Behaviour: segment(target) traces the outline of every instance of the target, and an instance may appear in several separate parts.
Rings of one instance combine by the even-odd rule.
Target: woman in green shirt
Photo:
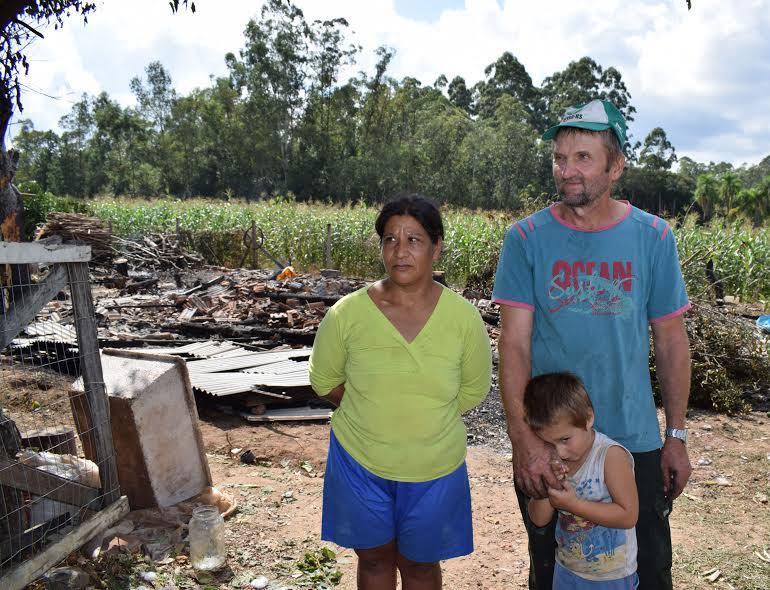
[[[437,206],[419,194],[400,195],[383,207],[375,223],[387,277],[340,300],[327,314],[319,328],[310,362],[310,380],[316,392],[340,407],[334,412],[324,488],[322,538],[356,550],[358,557],[358,587],[365,590],[395,589],[397,569],[406,589],[441,589],[440,560],[468,554],[473,550],[470,493],[465,463],[466,431],[460,415],[480,403],[491,388],[491,353],[488,334],[477,310],[462,297],[432,279],[433,264],[440,256],[445,232]]]

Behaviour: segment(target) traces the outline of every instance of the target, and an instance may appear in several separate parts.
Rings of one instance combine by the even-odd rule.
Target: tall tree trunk
[[[21,241],[25,238],[22,234],[23,222],[23,203],[20,193],[13,184],[18,158],[18,153],[6,148],[5,138],[12,114],[13,102],[7,89],[0,89],[0,238],[4,241]],[[4,286],[13,286],[11,293],[16,292],[21,285],[28,285],[30,281],[28,265],[10,265],[10,269],[4,268],[0,269]],[[4,310],[6,301],[2,299],[0,304]]]
[[[20,241],[22,237],[23,206],[20,194],[13,185],[13,181],[17,166],[18,154],[12,150],[7,149],[5,139],[12,113],[13,104],[10,95],[0,88],[0,231],[3,241]]]

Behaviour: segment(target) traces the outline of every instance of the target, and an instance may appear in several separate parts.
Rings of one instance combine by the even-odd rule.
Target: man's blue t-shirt
[[[571,371],[583,380],[595,409],[597,429],[633,452],[644,452],[659,448],[661,441],[649,375],[649,324],[682,314],[690,307],[682,277],[673,233],[666,222],[627,203],[627,212],[621,220],[611,226],[591,231],[580,230],[557,217],[554,205],[516,223],[507,231],[498,265],[492,300],[499,304],[525,308],[534,311],[532,346],[532,375],[562,371]]]

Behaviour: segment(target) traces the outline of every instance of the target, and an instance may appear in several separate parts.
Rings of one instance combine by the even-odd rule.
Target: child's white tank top
[[[579,576],[589,580],[611,580],[620,579],[635,573],[637,568],[637,546],[635,529],[618,529],[601,526],[582,518],[559,510],[556,533],[557,546],[556,559],[561,565]],[[612,446],[619,446],[625,450],[633,468],[633,458],[627,449],[602,433],[596,432],[595,440],[587,458],[577,472],[568,478],[575,491],[578,498],[596,502],[611,502],[611,496],[605,482],[604,467],[607,450]]]

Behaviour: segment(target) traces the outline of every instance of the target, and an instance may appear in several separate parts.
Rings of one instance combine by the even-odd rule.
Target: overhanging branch
[[[11,21],[25,28],[42,39],[45,36],[28,24],[22,21],[17,18],[15,18]]]

